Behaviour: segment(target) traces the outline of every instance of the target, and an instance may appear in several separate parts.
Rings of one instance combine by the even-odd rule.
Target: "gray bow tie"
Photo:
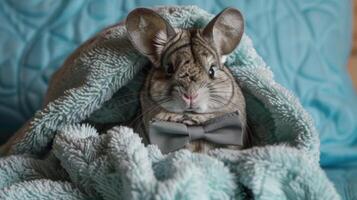
[[[149,139],[151,144],[156,144],[163,153],[167,153],[181,148],[191,141],[202,139],[212,143],[226,145],[243,145],[243,133],[239,117],[238,112],[234,112],[209,120],[202,125],[198,126],[189,126],[182,123],[169,122],[165,121],[151,121],[149,127]]]

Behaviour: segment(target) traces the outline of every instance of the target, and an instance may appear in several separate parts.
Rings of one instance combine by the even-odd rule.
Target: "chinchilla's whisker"
[[[227,87],[215,87],[211,86],[213,87],[208,87],[208,89],[210,89],[212,91],[232,91],[232,89],[227,89]]]
[[[216,91],[210,91],[210,94],[221,95],[233,94],[232,93],[232,91],[218,91],[220,92]]]
[[[214,79],[216,80],[220,80],[218,81],[225,80],[223,81],[227,80],[231,80],[232,79],[228,77],[228,78],[221,76],[223,77],[218,77]]]
[[[156,100],[157,105],[161,106],[161,108],[163,104],[168,102],[172,100],[172,98],[168,96],[164,98],[157,101]]]
[[[215,80],[224,81],[229,81],[227,80],[231,81],[231,78],[228,78],[220,77]]]
[[[215,99],[211,99],[210,97],[210,101],[214,103],[217,103],[219,105],[226,106],[226,104]]]
[[[212,101],[217,103],[223,106],[225,106],[229,104],[231,104],[239,108],[240,107],[242,106],[232,102],[229,102],[225,103],[219,100],[214,98],[210,98],[211,101],[212,99]]]
[[[184,92],[182,87],[178,87],[179,89],[179,93],[181,93],[181,95],[185,93],[186,92]]]
[[[232,92],[232,89],[228,89],[224,87],[220,88],[216,88],[212,87],[210,88],[212,92],[222,92],[220,91],[226,92],[227,91]]]
[[[207,88],[212,90],[216,90],[227,89],[227,86],[221,86],[211,85],[207,85]]]
[[[225,88],[227,87],[219,87],[209,86],[211,87],[206,87],[212,92],[221,91],[231,91],[232,93],[232,89],[228,90]]]
[[[220,96],[213,96],[215,97],[210,97],[211,100],[215,100],[214,101],[223,105],[231,104],[238,107],[242,106],[240,105],[239,105],[231,101],[230,101],[227,99]],[[223,100],[227,101],[227,103],[226,104],[221,101],[218,99],[217,98],[217,97]]]
[[[207,80],[205,80],[201,82],[198,88],[199,89],[200,89],[206,86],[207,84]]]
[[[209,86],[216,86],[218,85],[227,86],[223,84],[226,83],[231,80],[223,80],[225,81],[221,81],[208,83]]]
[[[137,123],[138,120],[141,120],[141,117],[145,114],[147,114],[161,107],[160,105],[156,105],[154,106],[148,107],[150,108],[145,111],[142,110],[141,114],[134,118],[130,124],[132,126]]]
[[[214,99],[219,99],[228,100],[219,95],[215,94],[210,94],[210,98],[211,97]]]
[[[159,101],[158,105],[156,105],[149,107],[150,108],[145,110],[147,111],[142,111],[142,113],[136,117],[136,118],[132,120],[131,125],[132,126],[136,124],[137,124],[138,120],[141,120],[142,116],[146,114],[150,114],[161,107],[163,103],[165,103],[171,100],[171,98],[167,98],[165,99],[164,99],[160,101]],[[142,123],[141,121],[139,124]]]

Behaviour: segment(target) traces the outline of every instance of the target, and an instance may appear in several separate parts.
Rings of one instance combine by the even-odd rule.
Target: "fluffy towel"
[[[214,150],[208,155],[197,154],[182,150],[163,156],[156,146],[145,147],[138,136],[129,128],[118,126],[101,135],[92,127],[83,123],[122,123],[132,120],[138,110],[138,101],[129,106],[123,106],[125,94],[139,91],[143,78],[141,71],[148,61],[132,48],[121,23],[105,30],[87,42],[71,55],[64,65],[54,76],[50,84],[43,109],[21,128],[2,149],[2,154],[7,157],[0,158],[0,199],[7,199],[181,199],[340,199],[335,190],[319,166],[319,139],[310,117],[292,94],[274,81],[272,74],[264,62],[257,54],[248,36],[244,35],[240,45],[228,58],[226,63],[243,89],[247,104],[247,115],[252,130],[253,148],[240,151]],[[191,6],[158,8],[157,11],[175,27],[185,28],[192,27],[204,27],[213,16],[199,8]]]

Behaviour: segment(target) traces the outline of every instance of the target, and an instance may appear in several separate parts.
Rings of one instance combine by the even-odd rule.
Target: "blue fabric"
[[[335,187],[340,194],[341,198],[347,200],[353,200],[357,199],[357,169],[352,167],[346,167],[342,168],[329,168],[325,169],[325,171],[330,180],[334,182]]]
[[[111,1],[81,0],[71,1],[43,0],[27,1],[5,0],[0,2],[0,85],[0,140],[4,140],[10,134],[17,129],[39,109],[50,77],[68,55],[72,51],[80,44],[105,26],[112,24],[124,18],[129,11],[138,6],[149,6],[167,4],[195,4],[212,13],[217,13],[226,6],[233,6],[242,10],[246,19],[246,31],[251,37],[258,52],[272,68],[276,80],[297,95],[305,108],[312,114],[320,133],[321,144],[321,165],[326,166],[357,166],[357,99],[346,71],[346,65],[351,43],[351,0],[320,0],[312,1],[306,0],[284,1],[274,0],[206,1],[202,0],[120,1]]]

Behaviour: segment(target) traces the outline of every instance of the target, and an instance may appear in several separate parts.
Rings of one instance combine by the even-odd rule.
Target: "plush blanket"
[[[144,76],[143,67],[149,62],[131,47],[122,23],[106,29],[77,49],[67,60],[64,65],[53,77],[48,90],[43,109],[37,112],[1,149],[3,156],[0,160],[0,199],[187,199],[340,199],[335,190],[319,166],[319,142],[318,135],[310,117],[293,95],[274,81],[272,73],[256,52],[248,36],[244,35],[240,45],[228,58],[226,63],[242,88],[247,102],[247,112],[249,124],[252,130],[251,136],[253,147],[238,151],[220,149],[212,151],[207,155],[193,153],[183,150],[164,155],[154,146],[144,146],[137,134],[127,127],[117,126],[100,135],[92,125],[115,123],[119,125],[132,120],[138,112],[139,107],[137,99],[125,99],[128,93],[139,92]],[[175,27],[186,28],[199,28],[204,26],[213,16],[196,6],[157,8],[157,11]]]

